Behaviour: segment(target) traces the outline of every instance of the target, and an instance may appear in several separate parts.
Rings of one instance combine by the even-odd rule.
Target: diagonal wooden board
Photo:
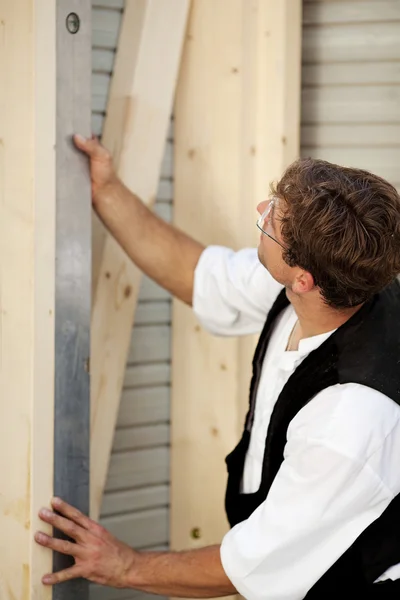
[[[256,205],[268,196],[270,181],[280,177],[285,167],[299,155],[301,44],[301,0],[193,0],[175,108],[174,221],[176,225],[206,244],[222,244],[235,249],[257,245]],[[190,309],[175,300],[173,311],[172,413],[171,546],[175,550],[220,543],[228,528],[224,510],[224,493],[226,481],[225,457],[239,440],[247,404],[254,337],[230,338],[213,337],[201,328]]]
[[[170,118],[189,8],[191,0],[127,0],[124,15],[104,131],[103,142],[113,153],[121,180],[150,207],[154,203],[167,131]],[[93,255],[94,259],[93,273],[95,285],[92,318],[91,365],[91,516],[97,520],[99,515],[117,417],[141,274],[113,238],[101,230],[97,219],[95,227]]]

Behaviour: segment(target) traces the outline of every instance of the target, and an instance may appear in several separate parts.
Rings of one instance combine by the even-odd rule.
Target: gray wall
[[[309,1],[304,0],[303,53],[303,71],[301,151],[303,156],[314,156],[340,164],[365,168],[384,177],[400,188],[400,2],[376,0]]]

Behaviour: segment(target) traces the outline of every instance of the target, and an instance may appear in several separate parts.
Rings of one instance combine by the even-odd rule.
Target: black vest
[[[257,391],[264,359],[273,327],[278,316],[289,304],[283,289],[269,313],[258,343],[253,360],[253,373],[250,389],[250,404],[241,441],[226,460],[229,475],[225,503],[228,520],[232,526],[248,518],[255,509],[265,500],[282,462],[287,430],[292,419],[314,396],[324,389],[335,384],[356,383],[362,384],[381,392],[400,405],[400,284],[397,280],[367,303],[351,318],[331,335],[320,347],[310,353],[296,369],[283,388],[274,406],[267,433],[260,486],[257,492],[249,494],[240,493],[241,481],[254,418]],[[309,600],[325,600],[329,598],[350,597],[354,592],[354,600],[369,598],[396,598],[400,600],[400,580],[373,584],[389,567],[400,562],[400,495],[398,495],[379,518],[370,525],[351,546],[308,592],[305,598]]]

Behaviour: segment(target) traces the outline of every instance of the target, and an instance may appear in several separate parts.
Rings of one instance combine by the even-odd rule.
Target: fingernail
[[[52,505],[60,505],[62,501],[61,500],[59,497],[54,497],[52,500]]]
[[[76,133],[75,138],[78,142],[85,143],[87,141],[85,137],[84,138],[81,134],[77,134]]]
[[[36,532],[35,536],[35,540],[39,542],[44,541],[45,541],[46,537],[43,533],[40,532]]]
[[[40,515],[47,517],[48,517],[52,516],[53,512],[45,508],[44,508],[40,510]]]
[[[42,583],[45,584],[49,584],[51,581],[51,577],[49,576],[44,576],[42,579]]]

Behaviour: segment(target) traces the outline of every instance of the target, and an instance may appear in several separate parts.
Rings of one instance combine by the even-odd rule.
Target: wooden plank
[[[0,525],[3,541],[0,552],[0,597],[6,599],[18,598],[51,600],[51,590],[42,586],[41,577],[53,567],[51,553],[33,544],[33,533],[40,527],[50,532],[37,517],[39,509],[48,504],[53,492],[54,374],[55,250],[55,162],[54,149],[56,142],[56,8],[53,0],[0,0],[0,163],[0,399],[1,432],[0,473]]]
[[[302,124],[325,123],[382,123],[380,124],[398,122],[400,118],[400,86],[365,86],[361,87],[354,86],[338,87],[307,88],[302,91]]]
[[[147,509],[169,505],[169,489],[168,485],[157,485],[150,487],[118,492],[104,493],[101,513],[103,518],[114,514],[131,512],[143,509]]]
[[[169,421],[170,391],[169,386],[156,386],[158,387],[146,388],[128,389],[123,391],[117,423],[118,426],[127,426]]]
[[[158,508],[136,513],[108,517],[101,520],[102,525],[108,529],[116,537],[130,546],[139,549],[146,547],[168,543],[168,514],[166,508]]]
[[[167,134],[190,0],[171,0],[167,3],[127,0],[110,99],[115,103],[115,116],[112,127],[114,144],[110,145],[111,133],[106,135],[106,126],[111,128],[111,115],[105,127],[104,141],[115,157],[119,174],[126,185],[141,197],[146,204],[152,205],[156,194],[164,145]],[[99,252],[98,283],[94,300],[92,324],[93,331],[92,346],[92,452],[96,459],[92,465],[92,496],[91,515],[96,518],[99,512],[117,414],[130,338],[130,334],[140,283],[140,274],[115,241],[108,236],[105,241],[103,252]],[[160,53],[164,58],[160,64]],[[106,273],[112,274],[108,279]]]
[[[163,446],[169,446],[169,425],[166,423],[158,423],[150,426],[142,426],[126,427],[116,430],[113,445],[113,452],[127,451],[150,447]]]
[[[170,382],[170,365],[168,361],[164,363],[160,363],[128,366],[125,372],[124,385],[124,389],[136,387],[153,386],[161,386],[159,385],[169,386]]]
[[[302,146],[306,148],[333,147],[343,148],[350,147],[363,147],[367,146],[377,148],[384,146],[398,146],[400,138],[400,123],[384,124],[362,123],[364,124],[351,123],[344,125],[333,123],[324,124],[304,125],[301,129],[301,138]]]
[[[400,84],[400,61],[382,62],[375,62],[355,63],[351,62],[343,63],[304,65],[302,71],[302,86],[362,85],[396,85]]]
[[[268,0],[217,0],[211,3],[194,0],[191,14],[175,108],[175,189],[174,220],[177,225],[207,244],[218,243],[236,248],[256,243],[256,205],[267,195],[269,181],[280,176],[284,167],[298,155],[299,138],[301,2]],[[173,311],[172,413],[171,542],[173,549],[192,548],[220,542],[227,528],[223,505],[226,476],[224,457],[237,443],[247,397],[254,341],[214,338],[201,330],[190,310],[175,301]],[[194,540],[190,534],[194,526],[200,529],[200,537]]]
[[[399,24],[395,22],[389,23],[375,23],[351,24],[338,27],[324,26],[313,27],[304,26],[303,31],[303,63],[329,63],[340,62],[396,60],[400,53],[400,47]]]
[[[400,3],[396,0],[341,0],[340,3],[334,2],[306,2],[304,8],[303,19],[303,23],[307,25],[318,25],[322,23],[326,24],[335,25],[350,23],[363,24],[367,22],[390,22],[396,20],[400,20]]]
[[[165,448],[153,448],[151,449],[145,449],[129,452],[115,454],[111,456],[109,473],[108,474],[105,490],[109,492],[155,484],[166,484],[169,479],[169,458],[168,453]]]

